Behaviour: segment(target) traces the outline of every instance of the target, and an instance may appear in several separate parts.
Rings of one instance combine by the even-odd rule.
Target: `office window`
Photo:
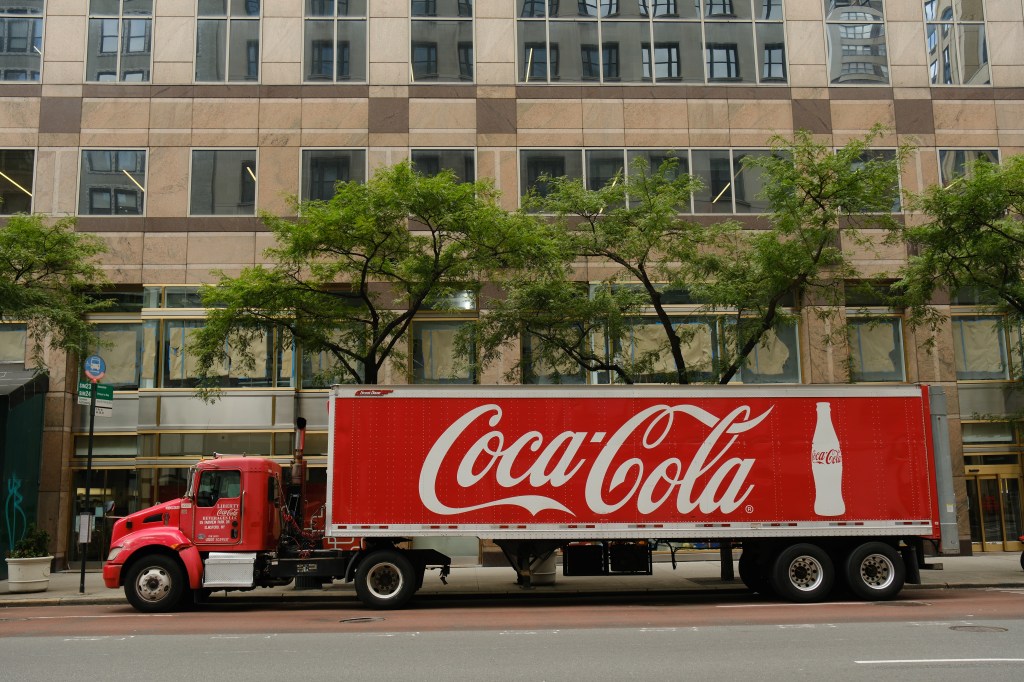
[[[668,17],[675,17],[679,15],[677,7],[678,0],[638,0],[639,8],[641,16]]]
[[[581,58],[582,78],[585,80],[597,80],[600,76],[600,63],[598,49],[598,45],[581,45]]]
[[[782,326],[777,330],[769,330],[748,356],[738,376],[743,383],[754,384],[779,383],[800,383],[799,355],[797,327],[794,323]]]
[[[881,150],[873,149],[863,153],[859,161],[853,164],[854,171],[871,161],[892,162],[896,159],[896,154],[895,150]],[[898,177],[895,186],[891,188],[892,202],[891,211],[895,213],[901,211],[901,202],[899,182]]]
[[[785,53],[784,44],[780,43],[765,43],[761,51],[762,58],[761,69],[761,81],[786,81]]]
[[[930,70],[931,84],[936,85],[991,85],[984,20],[984,5],[982,0],[926,0],[923,4],[925,22],[926,46],[930,63],[936,63],[936,68]]]
[[[412,350],[413,384],[473,384],[476,380],[475,373],[457,361],[454,350],[455,334],[467,322],[457,321],[414,321],[412,327]]]
[[[103,356],[107,364],[107,370],[102,383],[113,385],[115,390],[136,390],[140,388],[154,388],[156,384],[157,350],[157,338],[158,320],[152,320],[147,322],[123,323],[111,323],[99,322],[94,327],[102,345],[95,350]]]
[[[242,82],[259,80],[260,4],[259,0],[199,0],[197,23],[195,82]]]
[[[520,187],[521,195],[525,196],[530,189],[534,189],[540,196],[546,196],[550,189],[548,179],[564,176],[583,179],[583,172],[582,151],[578,149],[546,149],[542,150],[520,150]]]
[[[26,358],[27,336],[27,329],[25,324],[0,323],[0,363],[19,363],[24,364]]]
[[[1006,336],[1003,327],[1003,318],[994,316],[957,316],[952,319],[952,325],[954,352],[957,380],[963,381],[974,380],[1006,380],[1010,378]]]
[[[190,215],[255,215],[256,167],[256,150],[218,150],[198,149],[192,151],[192,161],[190,191]]]
[[[79,215],[139,215],[143,214],[146,176],[146,150],[83,150],[81,155],[79,205]]]
[[[874,317],[849,319],[850,365],[851,379],[858,382],[905,382],[905,368],[902,338],[902,324],[900,318]]]
[[[316,200],[330,200],[334,195],[337,182],[365,182],[366,170],[366,150],[356,149],[324,149],[322,150],[302,150],[302,160],[301,199],[305,201]]]
[[[677,80],[680,76],[679,45],[675,43],[657,43],[652,47],[649,43],[641,46],[642,60],[644,79],[649,80],[653,74],[655,80]]]
[[[413,82],[471,82],[474,77],[473,3],[463,0],[411,0],[411,74]]]
[[[461,183],[474,182],[476,178],[474,150],[468,149],[412,149],[411,154],[411,160],[415,171],[424,175],[435,175],[444,170],[449,170],[453,172]]]
[[[186,350],[196,331],[204,326],[204,320],[165,319],[163,323],[161,386],[167,388],[193,388],[198,386],[198,360]],[[252,370],[244,369],[240,353],[225,345],[224,356],[211,370],[211,377],[216,377],[218,387],[273,387],[274,342],[272,334],[264,334],[252,343],[250,349],[254,356],[255,366]]]
[[[740,71],[738,45],[732,44],[723,44],[709,43],[706,49],[708,74],[709,80],[735,80],[740,78]]]
[[[559,49],[557,44],[548,45],[544,43],[526,43],[524,47],[526,53],[524,82],[544,82],[548,79],[550,66],[551,79],[557,79],[559,72]]]
[[[763,171],[759,168],[746,165],[745,160],[768,155],[772,152],[765,150],[733,150],[733,171],[732,186],[735,204],[735,212],[740,213],[765,213],[770,210],[770,206],[761,194],[764,189]]]
[[[787,76],[785,42],[781,0],[730,1],[708,0],[639,0],[635,3],[588,1],[575,4],[576,11],[558,11],[559,4],[522,3],[517,25],[520,82],[578,82],[655,83],[744,81],[748,82],[785,83]],[[555,45],[559,45],[573,57],[554,69]],[[728,44],[732,50],[718,49]],[[577,49],[581,59],[574,59]]]
[[[947,186],[957,178],[965,175],[972,164],[982,161],[998,164],[999,160],[998,150],[993,149],[985,150],[961,150],[939,149],[939,168],[940,182],[941,186]]]
[[[437,43],[413,42],[412,47],[412,57],[414,77],[415,80],[435,79],[437,75],[438,64],[437,63]]]
[[[88,24],[88,52],[86,62],[86,81],[93,82],[120,81],[125,82],[149,82],[151,69],[153,0],[91,0]]]
[[[306,16],[304,24],[304,56],[303,77],[305,82],[365,82],[367,69],[367,39],[366,0],[343,2],[306,0]]]
[[[619,150],[587,150],[585,154],[586,162],[586,185],[588,189],[595,190],[605,186],[617,176],[624,177],[625,169],[623,152]]]
[[[0,81],[40,81],[42,54],[42,40],[44,0],[11,0],[0,3]]]
[[[10,215],[16,213],[28,213],[32,211],[32,200],[34,177],[34,150],[12,149],[0,149],[0,215]]]
[[[732,213],[733,187],[732,179],[732,164],[729,150],[693,150],[691,154],[692,164],[691,172],[702,180],[704,186],[694,194],[694,210],[698,213]]]
[[[889,80],[885,26],[882,0],[824,0],[826,16],[826,25],[829,78],[832,84],[888,84]]]

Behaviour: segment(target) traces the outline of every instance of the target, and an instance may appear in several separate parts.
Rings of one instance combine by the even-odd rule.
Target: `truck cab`
[[[176,604],[192,592],[215,587],[207,567],[222,564],[236,564],[238,558],[248,565],[248,574],[252,575],[258,557],[277,553],[282,537],[283,512],[282,471],[279,465],[266,459],[239,457],[217,457],[201,461],[192,471],[185,496],[135,513],[120,519],[113,528],[110,551],[103,570],[105,584],[112,589],[124,585],[128,600],[140,610],[159,611]],[[254,581],[248,579],[247,587],[254,587]]]

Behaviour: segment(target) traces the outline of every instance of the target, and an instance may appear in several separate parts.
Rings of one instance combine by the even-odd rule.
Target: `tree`
[[[205,326],[195,333],[188,351],[196,356],[200,393],[212,398],[228,358],[248,371],[254,367],[252,344],[274,330],[284,332],[286,342],[295,341],[305,354],[328,354],[335,366],[320,377],[321,383],[340,380],[375,385],[385,362],[405,358],[400,345],[418,311],[443,309],[453,292],[477,288],[484,274],[496,268],[515,267],[544,245],[530,220],[505,211],[497,205],[497,192],[489,182],[460,183],[451,171],[428,177],[415,173],[407,162],[378,171],[367,183],[341,182],[331,200],[294,203],[299,218],[289,219],[263,213],[260,217],[273,233],[277,245],[265,251],[270,265],[247,268],[237,277],[221,276],[216,284],[203,287],[202,300],[209,309]]]
[[[929,305],[937,289],[954,291],[967,287],[976,288],[991,298],[997,308],[1012,321],[1024,320],[1024,280],[1022,276],[1024,257],[1024,156],[1014,156],[998,166],[981,159],[965,169],[966,173],[945,187],[933,186],[914,200],[913,207],[928,216],[926,224],[906,227],[904,236],[917,252],[909,260],[897,287],[912,311],[913,322],[938,322],[940,318]]]
[[[46,369],[44,351],[48,346],[72,353],[83,354],[96,346],[96,337],[92,326],[86,319],[87,314],[103,309],[105,303],[89,295],[105,287],[108,281],[96,258],[106,251],[105,244],[94,235],[74,232],[74,218],[63,218],[49,225],[40,215],[15,214],[9,218],[6,225],[0,228],[0,322],[25,322],[30,340],[30,353],[33,364],[40,369]]]
[[[680,172],[671,160],[652,170],[643,159],[600,189],[588,190],[579,179],[547,178],[548,194],[531,198],[531,206],[554,216],[562,244],[548,252],[562,259],[530,276],[518,274],[503,281],[507,297],[494,303],[494,311],[481,318],[476,331],[484,362],[493,360],[509,342],[522,336],[529,345],[529,356],[515,369],[520,372],[539,362],[559,378],[580,371],[609,371],[622,383],[657,380],[683,384],[701,381],[728,383],[744,366],[757,345],[769,343],[769,333],[790,321],[786,306],[839,304],[843,289],[836,284],[857,274],[841,247],[841,238],[860,239],[857,227],[896,228],[892,213],[901,162],[910,149],[902,146],[893,159],[875,158],[869,147],[885,131],[877,129],[835,151],[815,141],[809,133],[799,132],[790,140],[773,137],[770,152],[745,158],[742,172],[748,185],[760,185],[768,207],[763,229],[745,230],[735,221],[711,222],[681,215],[699,181]],[[723,338],[709,367],[686,362],[686,350],[697,332],[670,309],[672,299],[698,302],[697,313],[718,317]],[[642,316],[656,321],[661,342],[637,352],[637,338],[651,329]],[[581,263],[605,273],[598,286],[585,287],[577,282]]]

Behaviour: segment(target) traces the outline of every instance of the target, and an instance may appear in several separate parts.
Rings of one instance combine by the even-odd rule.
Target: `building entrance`
[[[972,467],[966,479],[971,536],[974,551],[1022,551],[1022,544],[1018,539],[1024,532],[1022,523],[1021,476],[1020,467],[1007,467],[1005,472],[999,467],[991,467],[992,471],[982,471],[990,467]]]

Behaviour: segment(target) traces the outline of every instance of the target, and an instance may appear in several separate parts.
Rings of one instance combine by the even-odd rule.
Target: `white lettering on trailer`
[[[698,508],[704,514],[719,510],[727,515],[740,507],[754,489],[745,482],[755,460],[737,456],[725,458],[739,435],[756,427],[768,416],[772,408],[752,418],[749,406],[738,407],[722,418],[694,405],[657,405],[641,411],[625,422],[602,447],[586,475],[585,498],[591,513],[609,514],[632,502],[640,513],[649,514],[661,507],[675,494],[675,507],[683,514]],[[577,515],[561,503],[545,495],[521,495],[487,501],[464,507],[450,507],[439,499],[437,482],[441,469],[449,457],[460,457],[455,480],[461,488],[471,488],[489,475],[503,488],[511,488],[527,481],[532,488],[561,487],[579,474],[588,460],[580,454],[588,443],[603,443],[605,433],[561,432],[545,445],[543,433],[530,430],[506,446],[506,435],[498,428],[503,412],[497,404],[476,407],[452,423],[433,445],[424,462],[419,479],[419,495],[426,508],[438,514],[455,514],[503,505],[518,506],[535,515],[547,509]],[[712,429],[687,463],[677,457],[666,457],[646,473],[642,459],[635,457],[619,462],[618,456],[626,440],[643,428],[641,448],[656,451],[671,431],[677,414],[683,414]],[[461,456],[451,451],[458,440],[477,420],[486,419],[491,430],[476,440]],[[513,466],[527,456],[525,451],[539,453],[520,475],[513,474]],[[614,500],[605,497],[626,484]],[[669,484],[664,493],[654,498],[664,483]],[[699,480],[706,477],[701,489]]]

